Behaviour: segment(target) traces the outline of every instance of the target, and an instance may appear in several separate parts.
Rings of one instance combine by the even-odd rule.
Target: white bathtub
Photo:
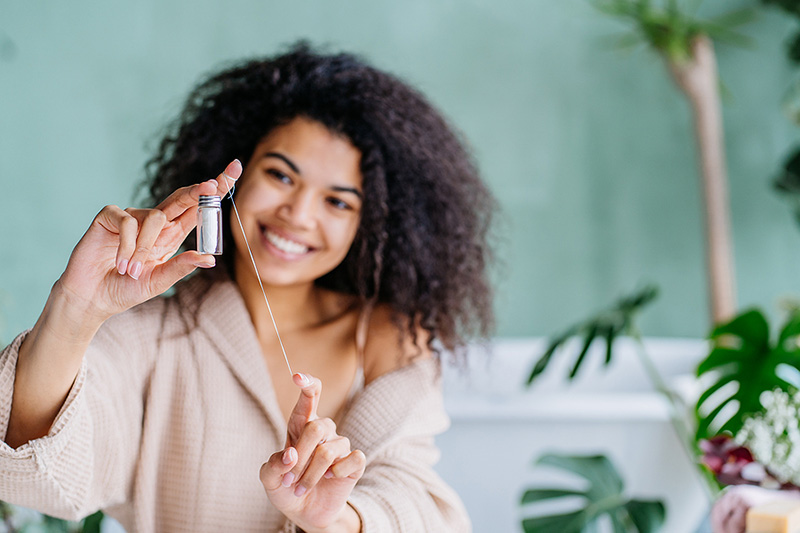
[[[522,532],[520,498],[527,486],[554,486],[573,479],[544,467],[533,467],[533,461],[544,453],[607,454],[625,480],[627,492],[638,499],[661,499],[667,507],[667,520],[663,533],[694,533],[710,506],[703,483],[671,427],[667,402],[653,390],[630,340],[621,341],[612,366],[603,369],[604,347],[594,346],[575,382],[569,384],[565,378],[581,346],[574,346],[568,357],[558,353],[548,370],[530,390],[523,387],[533,363],[545,347],[545,339],[496,340],[488,356],[477,351],[471,354],[470,368],[467,374],[445,367],[445,403],[452,420],[452,428],[436,440],[443,452],[437,471],[460,493],[472,518],[475,532]],[[706,343],[700,340],[647,339],[647,350],[666,381],[679,387],[694,387],[691,373],[706,353]]]

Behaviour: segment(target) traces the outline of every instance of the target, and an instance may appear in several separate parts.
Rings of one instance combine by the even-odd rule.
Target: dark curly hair
[[[146,168],[150,203],[155,206],[176,189],[214,176],[236,156],[246,163],[259,141],[275,128],[301,115],[319,122],[333,132],[345,136],[360,151],[364,198],[359,229],[347,256],[339,266],[316,281],[319,286],[390,305],[400,329],[416,338],[416,325],[429,332],[428,346],[454,350],[463,346],[467,335],[487,336],[493,325],[492,298],[486,268],[491,254],[486,240],[496,202],[480,179],[469,154],[443,118],[421,94],[393,76],[370,66],[352,54],[323,54],[302,41],[282,55],[243,62],[205,79],[192,91],[178,119],[172,124]],[[228,248],[224,259],[230,271],[233,253]],[[234,242],[226,226],[227,242]]]

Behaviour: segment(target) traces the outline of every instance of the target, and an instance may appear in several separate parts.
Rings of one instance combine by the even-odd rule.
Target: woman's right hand
[[[211,268],[215,263],[214,256],[189,251],[173,256],[196,224],[196,210],[200,195],[225,195],[234,183],[221,173],[216,179],[178,189],[154,209],[120,208],[112,205],[104,207],[96,217],[72,253],[67,266],[58,283],[62,293],[72,305],[85,319],[99,324],[106,319],[160,294],[198,267]],[[224,174],[235,180],[241,175],[242,165],[237,159],[226,167]]]
[[[224,195],[233,184],[224,174],[235,180],[242,174],[242,164],[236,159],[216,179],[179,189],[154,209],[121,209],[115,206],[106,206],[96,217],[72,253],[65,271],[54,287],[37,322],[19,347],[12,404],[5,440],[8,445],[14,448],[47,434],[77,376],[86,350],[98,328],[108,318],[160,294],[199,266],[209,267],[214,265],[214,257],[188,251],[173,257],[186,237],[196,225],[196,209],[201,195]]]

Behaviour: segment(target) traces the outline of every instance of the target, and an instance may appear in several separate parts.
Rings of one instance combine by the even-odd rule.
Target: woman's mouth
[[[262,227],[262,234],[267,242],[279,251],[287,254],[296,256],[308,253],[311,249],[310,247],[304,244],[280,235],[266,227]]]

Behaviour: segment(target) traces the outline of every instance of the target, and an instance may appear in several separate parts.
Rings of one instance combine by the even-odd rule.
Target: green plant
[[[634,31],[620,39],[620,44],[627,46],[643,43],[663,57],[675,83],[685,96],[692,110],[699,157],[700,175],[704,197],[707,263],[711,324],[727,320],[735,313],[736,305],[727,179],[716,59],[712,39],[742,45],[750,42],[734,29],[752,20],[755,13],[753,9],[740,9],[710,20],[701,20],[694,14],[702,0],[691,2],[639,0],[592,0],[598,10],[632,25]]]
[[[714,372],[716,379],[698,399],[695,409],[697,417],[696,439],[707,438],[726,431],[735,436],[743,426],[746,416],[760,411],[763,407],[760,398],[763,392],[779,389],[789,392],[799,385],[782,377],[781,365],[800,372],[800,312],[792,311],[774,343],[770,338],[769,326],[763,313],[755,308],[742,313],[729,322],[718,326],[711,332],[712,351],[699,365],[697,371],[698,377]],[[735,390],[721,399],[714,398],[725,386],[736,384]],[[726,406],[733,411],[726,420],[716,420]]]
[[[564,332],[553,337],[543,355],[539,357],[527,381],[527,385],[531,386],[535,379],[545,371],[556,353],[566,351],[568,341],[577,336],[582,338],[581,348],[566,379],[571,381],[575,378],[580,368],[585,362],[585,358],[591,347],[596,341],[605,342],[605,353],[604,366],[608,366],[613,360],[614,346],[621,336],[626,336],[633,340],[638,358],[656,391],[664,396],[670,407],[670,417],[673,428],[682,443],[690,461],[694,462],[699,452],[696,442],[687,426],[687,422],[682,414],[682,400],[675,395],[666,384],[647,353],[640,333],[636,323],[636,317],[657,297],[658,291],[654,285],[648,285],[642,289],[621,298],[613,305],[567,328]],[[716,492],[716,486],[712,484],[712,493]]]
[[[795,147],[790,155],[786,157],[781,170],[773,182],[775,190],[789,201],[796,220],[800,224],[800,148]],[[795,80],[785,96],[783,104],[786,113],[792,122],[800,126],[800,82]],[[762,0],[762,4],[775,6],[781,9],[790,16],[800,22],[800,0]],[[800,65],[800,31],[797,31],[787,46],[787,58],[796,66]]]
[[[573,325],[560,334],[553,337],[543,355],[538,359],[527,380],[527,386],[531,384],[547,367],[556,351],[563,347],[566,342],[577,336],[583,339],[582,347],[568,376],[569,381],[574,379],[588,352],[591,345],[598,339],[602,339],[606,342],[605,362],[606,366],[611,363],[614,343],[620,335],[628,335],[639,336],[633,324],[636,315],[656,298],[658,293],[657,287],[650,285],[630,295],[622,298],[610,308]]]
[[[663,524],[665,517],[665,506],[659,501],[648,501],[629,499],[624,493],[624,483],[614,466],[605,456],[568,456],[548,454],[537,460],[536,465],[556,467],[572,473],[588,482],[588,488],[530,489],[525,492],[522,498],[523,505],[546,500],[556,500],[564,498],[577,498],[582,506],[568,513],[540,516],[529,516],[522,521],[525,533],[578,533],[584,531],[594,531],[602,517],[607,517],[613,527],[614,533],[624,533],[634,531],[640,533],[652,533],[658,531]]]

